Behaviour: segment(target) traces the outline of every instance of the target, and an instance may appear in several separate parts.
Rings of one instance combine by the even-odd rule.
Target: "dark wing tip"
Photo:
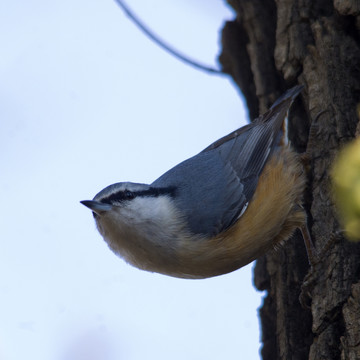
[[[304,86],[302,85],[298,85],[291,88],[289,89],[276,100],[273,104],[270,109],[272,109],[282,102],[289,99],[294,100],[300,93],[303,90]]]

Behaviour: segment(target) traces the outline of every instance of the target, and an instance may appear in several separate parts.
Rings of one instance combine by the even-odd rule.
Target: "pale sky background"
[[[200,151],[214,141],[245,123],[246,115],[239,93],[229,79],[205,74],[183,64],[150,42],[129,20],[113,0],[29,0],[0,1],[0,165],[0,184],[2,204],[0,214],[0,360],[76,360],[259,359],[259,329],[257,309],[261,302],[261,293],[255,291],[252,284],[252,264],[231,274],[205,280],[183,280],[146,272],[133,268],[111,252],[97,231],[90,211],[80,204],[79,200],[90,199],[105,186],[118,181],[151,182],[171,167]],[[215,66],[219,48],[220,30],[225,20],[234,16],[223,0],[127,0],[134,12],[169,43],[199,61]]]

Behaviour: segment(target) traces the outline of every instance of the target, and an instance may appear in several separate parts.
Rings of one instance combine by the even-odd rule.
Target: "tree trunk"
[[[341,234],[331,195],[330,169],[339,148],[355,136],[359,129],[356,108],[360,102],[360,0],[227,0],[236,11],[237,17],[234,21],[226,23],[222,35],[222,52],[220,59],[224,71],[230,74],[245,96],[251,119],[266,110],[283,91],[296,84],[303,84],[305,88],[289,114],[289,138],[294,148],[300,152],[306,152],[309,157],[308,188],[304,198],[304,205],[308,212],[308,222],[312,237],[321,258],[319,263],[310,269],[300,233],[288,241],[282,249],[270,253],[257,261],[255,272],[255,284],[258,289],[268,291],[260,312],[262,328],[262,356],[264,360],[281,359],[309,359],[313,360],[350,359],[360,359],[360,245],[348,242]]]

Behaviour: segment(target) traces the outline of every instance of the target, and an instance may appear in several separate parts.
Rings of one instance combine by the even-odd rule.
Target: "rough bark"
[[[305,86],[302,96],[294,105],[289,117],[289,135],[291,143],[300,152],[306,151],[309,157],[308,189],[305,195],[305,205],[312,237],[321,256],[320,262],[313,268],[309,267],[300,234],[296,234],[280,251],[270,253],[257,261],[254,280],[258,289],[268,291],[260,312],[262,328],[262,356],[264,360],[281,359],[309,359],[313,360],[350,359],[360,359],[360,245],[348,242],[341,234],[332,199],[329,173],[335,156],[341,146],[359,133],[360,127],[355,109],[360,100],[360,0],[227,0],[237,13],[235,21],[226,23],[222,35],[222,52],[220,60],[224,71],[230,74],[245,96],[251,119],[264,111],[287,88],[299,83]]]

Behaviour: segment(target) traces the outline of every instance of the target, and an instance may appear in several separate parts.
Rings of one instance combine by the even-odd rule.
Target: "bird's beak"
[[[112,209],[112,205],[103,203],[97,201],[91,200],[85,200],[79,202],[84,205],[90,209],[95,213],[99,215],[102,215],[103,213],[108,211]]]

